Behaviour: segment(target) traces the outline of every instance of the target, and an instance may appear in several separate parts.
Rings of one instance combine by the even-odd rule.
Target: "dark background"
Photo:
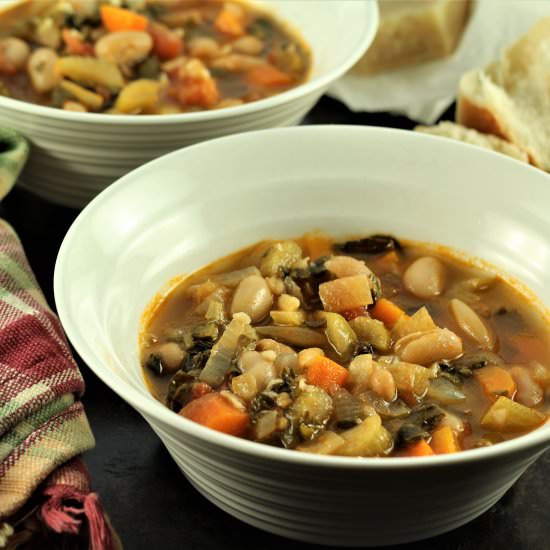
[[[202,550],[256,547],[268,550],[283,548],[290,550],[307,549],[315,546],[287,540],[250,527],[219,510],[205,499],[187,482],[156,436],[140,416],[97,378],[86,366],[79,361],[87,386],[84,402],[97,442],[96,448],[84,456],[92,474],[94,489],[100,493],[105,507],[126,549]],[[546,453],[491,510],[469,524],[447,534],[428,540],[392,548],[396,550],[483,550],[487,549],[542,550],[550,548],[550,506],[547,485],[550,481],[550,453]],[[54,305],[52,288],[54,264],[62,239],[79,211],[52,205],[16,187],[0,206],[0,215],[12,223],[21,238],[31,265],[50,304]],[[382,114],[353,113],[337,101],[324,96],[306,119],[305,124],[350,124],[387,126],[408,129],[414,128],[414,123],[406,118]],[[442,118],[452,118],[452,107]]]

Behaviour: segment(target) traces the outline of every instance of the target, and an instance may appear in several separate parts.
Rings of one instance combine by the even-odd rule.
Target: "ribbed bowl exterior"
[[[177,123],[156,125],[138,124],[130,125],[97,123],[90,116],[88,120],[65,120],[54,117],[39,117],[24,111],[0,105],[0,125],[13,128],[31,139],[31,152],[29,160],[21,176],[20,186],[48,200],[73,208],[81,208],[106,187],[130,171],[151,160],[182,147],[217,137],[253,130],[294,125],[300,121],[324,92],[324,88],[290,103],[284,103],[272,108],[259,110],[244,116],[232,116],[217,120],[187,123],[184,119]]]
[[[329,545],[358,547],[392,545],[426,538],[449,531],[477,517],[498,501],[524,471],[544,449],[532,449],[526,452],[480,463],[467,463],[454,468],[451,476],[447,468],[428,467],[411,468],[404,472],[399,468],[386,468],[375,473],[366,469],[346,470],[286,463],[283,469],[271,461],[221,448],[161,425],[145,414],[147,420],[166,446],[172,457],[192,484],[207,498],[228,513],[245,522],[276,534],[307,542]]]

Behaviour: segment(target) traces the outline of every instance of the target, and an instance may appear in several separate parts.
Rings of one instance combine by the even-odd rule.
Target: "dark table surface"
[[[91,472],[95,490],[99,493],[126,549],[201,550],[254,547],[269,550],[283,548],[290,550],[314,548],[310,545],[291,541],[266,533],[244,524],[219,510],[197,492],[180,472],[154,433],[140,416],[97,378],[92,371],[79,362],[88,388],[84,400],[89,419],[97,440],[97,446],[85,456]],[[393,548],[401,550],[475,550],[488,549],[539,550],[550,549],[550,507],[547,488],[550,483],[550,453],[545,453],[493,508],[472,522],[443,536]],[[0,207],[0,215],[11,222],[21,237],[31,265],[49,301],[53,305],[52,281],[55,260],[61,241],[78,212],[73,210],[53,205],[15,188]],[[304,121],[309,124],[333,123],[389,126],[409,129],[415,126],[409,119],[383,114],[354,114],[337,101],[324,97]],[[450,110],[443,118],[453,117]]]

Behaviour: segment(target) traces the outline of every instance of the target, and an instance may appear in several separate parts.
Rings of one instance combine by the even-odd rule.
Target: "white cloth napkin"
[[[537,20],[545,16],[550,16],[550,0],[478,0],[473,7],[473,12],[459,46],[453,55],[444,59],[369,77],[361,77],[349,73],[333,85],[328,94],[341,101],[354,111],[364,111],[375,112],[384,111],[404,115],[413,120],[427,124],[434,123],[455,99],[459,80],[464,73],[476,67],[482,67],[498,57],[501,50],[527,31]]]

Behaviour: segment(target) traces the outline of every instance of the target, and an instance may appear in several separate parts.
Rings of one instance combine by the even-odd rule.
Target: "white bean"
[[[185,357],[185,353],[180,347],[177,343],[169,342],[164,344],[159,348],[159,352],[161,359],[162,364],[166,372],[171,373],[176,372],[180,367],[182,362]]]
[[[14,74],[24,69],[30,54],[30,49],[26,42],[20,39],[11,37],[9,38],[0,39],[0,73],[9,74]]]
[[[153,46],[153,42],[151,37],[147,32],[141,31],[120,31],[108,33],[98,40],[95,46],[95,52],[97,57],[114,63],[120,66],[130,66],[146,58]]]
[[[368,382],[369,388],[382,397],[385,401],[390,402],[395,399],[397,392],[396,384],[391,372],[380,366],[375,364],[371,375]]]
[[[194,57],[203,57],[207,58],[214,57],[219,54],[219,46],[216,40],[212,38],[206,37],[198,37],[190,40],[187,45],[190,55]]]
[[[261,53],[264,46],[261,40],[256,37],[251,35],[247,35],[239,38],[232,42],[232,49],[237,52],[250,55],[257,55]]]
[[[431,298],[439,295],[443,292],[445,283],[445,269],[442,263],[435,258],[426,256],[416,260],[408,267],[403,276],[403,281],[405,288],[415,296],[425,299]]]
[[[30,79],[35,90],[40,93],[47,93],[54,89],[61,81],[61,77],[56,67],[58,59],[57,54],[52,49],[46,48],[39,48],[33,52],[28,61],[27,69]]]
[[[516,366],[511,369],[511,373],[517,386],[517,391],[515,399],[522,404],[530,407],[534,407],[540,404],[544,397],[543,391],[541,387],[533,378],[530,373],[525,367]]]
[[[423,365],[428,365],[432,363],[444,360],[450,360],[459,356],[463,351],[462,341],[456,334],[445,328],[438,328],[430,331],[410,334],[397,341],[394,348],[395,352],[402,361]]]
[[[452,299],[449,308],[455,320],[463,332],[480,345],[483,349],[491,351],[495,349],[496,338],[492,330],[484,323],[473,309],[465,303],[458,299]]]
[[[264,278],[258,275],[251,275],[240,282],[234,294],[231,306],[231,313],[243,312],[247,314],[253,322],[257,322],[261,320],[268,314],[273,302],[273,296],[271,291]]]

